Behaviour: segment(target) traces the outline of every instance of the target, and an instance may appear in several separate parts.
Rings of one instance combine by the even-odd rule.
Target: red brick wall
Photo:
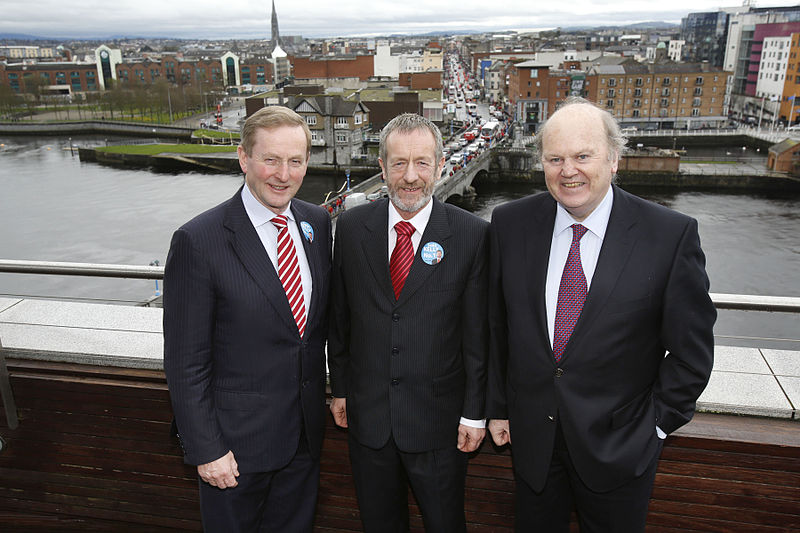
[[[374,56],[370,55],[363,55],[352,58],[340,59],[326,59],[318,60],[305,57],[296,57],[290,58],[293,68],[294,77],[299,79],[314,78],[357,77],[362,81],[366,80],[374,75]]]

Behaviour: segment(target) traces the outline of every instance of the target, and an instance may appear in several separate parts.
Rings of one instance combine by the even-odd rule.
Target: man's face
[[[609,151],[602,119],[598,110],[586,104],[575,104],[557,111],[546,124],[543,137],[541,158],[548,190],[557,202],[563,206],[577,221],[582,221],[599,205],[606,193],[618,166],[616,159],[612,162],[608,158]]]
[[[426,129],[418,129],[407,133],[393,132],[386,139],[386,161],[379,160],[387,186],[389,197],[395,207],[404,219],[410,219],[426,205],[432,196],[435,182],[439,178],[444,162],[444,157],[439,161],[435,160],[436,143],[432,133]]]
[[[255,134],[255,143],[249,156],[240,145],[238,151],[240,166],[245,175],[245,182],[256,199],[262,204],[276,214],[281,214],[286,208],[301,186],[307,169],[307,159],[308,151],[306,135],[300,126],[281,126],[269,129],[259,128]]]

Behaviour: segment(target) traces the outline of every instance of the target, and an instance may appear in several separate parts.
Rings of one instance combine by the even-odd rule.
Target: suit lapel
[[[523,225],[526,229],[522,239],[524,247],[525,270],[519,278],[527,280],[529,299],[534,312],[533,316],[541,317],[536,325],[540,330],[539,338],[544,339],[547,348],[552,358],[552,348],[548,331],[546,305],[546,284],[550,251],[556,211],[556,203],[549,194],[533,197],[539,201],[531,205],[531,213],[530,226]]]
[[[277,273],[255,229],[249,219],[243,205],[240,189],[231,200],[225,215],[224,225],[230,232],[228,238],[231,245],[244,267],[261,290],[268,301],[289,327],[297,329],[285,292]]]
[[[364,220],[365,233],[361,243],[366,260],[369,265],[376,284],[385,297],[394,301],[394,294],[389,274],[388,257],[388,200],[373,203],[372,214]]]
[[[321,259],[319,251],[320,242],[324,242],[320,233],[323,229],[312,226],[313,232],[313,240],[309,241],[301,226],[302,221],[311,225],[309,213],[306,207],[294,200],[291,204],[291,208],[303,246],[311,274],[312,280],[312,292],[311,301],[307,308],[307,322],[312,324],[312,319],[316,317],[319,311],[319,304],[320,292],[323,285],[321,277],[322,274]],[[306,331],[310,330],[307,326]]]
[[[446,251],[448,247],[446,243],[452,235],[446,209],[438,200],[434,198],[432,212],[415,255],[407,278],[401,292],[398,304],[402,304],[416,293],[436,268],[422,261],[421,256],[422,247],[429,242],[438,242]]]
[[[593,323],[600,315],[601,311],[618,281],[624,266],[628,260],[633,249],[636,239],[635,227],[637,222],[635,210],[629,201],[625,192],[614,185],[614,200],[606,232],[595,269],[591,284],[583,310],[564,353],[564,357],[570,356],[570,345],[576,344],[584,333],[590,330]]]

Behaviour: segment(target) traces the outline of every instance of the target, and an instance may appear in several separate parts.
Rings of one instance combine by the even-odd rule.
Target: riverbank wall
[[[154,137],[187,140],[191,139],[194,129],[190,128],[177,126],[141,124],[120,121],[100,120],[88,120],[84,121],[50,123],[38,122],[0,122],[0,135],[62,135],[66,136],[73,135],[90,135],[94,134],[127,135],[142,137]]]
[[[152,168],[158,171],[170,172],[191,171],[200,171],[237,174],[241,173],[237,154],[233,152],[224,152],[205,154],[192,154],[164,153],[153,155],[115,153],[93,148],[78,148],[79,159],[83,162],[90,162],[122,167]],[[311,174],[340,176],[344,174],[345,170],[349,168],[352,178],[365,178],[370,177],[380,172],[380,168],[371,166],[309,165],[307,173]]]

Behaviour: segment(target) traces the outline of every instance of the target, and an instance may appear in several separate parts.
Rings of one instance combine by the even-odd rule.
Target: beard
[[[399,192],[400,186],[388,186],[388,195],[390,200],[398,211],[410,213],[415,213],[424,207],[431,200],[434,190],[435,182],[428,183],[423,183],[421,194],[417,200],[412,202],[400,198]]]

